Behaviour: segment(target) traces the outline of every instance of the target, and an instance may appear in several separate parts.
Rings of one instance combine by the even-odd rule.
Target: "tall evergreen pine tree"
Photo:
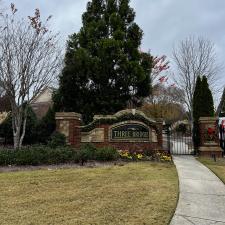
[[[79,32],[70,36],[65,57],[65,66],[60,77],[60,87],[55,97],[55,105],[57,110],[70,111],[75,111],[84,115],[84,121],[87,122],[91,120],[94,114],[104,114],[113,113],[126,107],[126,103],[134,97],[138,98],[148,96],[150,91],[150,76],[152,65],[152,58],[149,54],[140,52],[139,49],[141,43],[143,32],[134,21],[135,17],[135,13],[129,5],[129,0],[93,0],[87,3],[87,11],[83,14],[82,19],[83,25]]]
[[[202,101],[201,99],[202,105],[202,109],[201,116],[206,117],[213,117],[214,115],[214,104],[212,94],[210,89],[209,88],[208,82],[206,76],[203,76],[202,79]]]
[[[204,75],[201,80],[200,76],[199,75],[196,82],[196,84],[195,89],[193,97],[193,119],[194,117],[193,126],[193,139],[195,148],[197,148],[199,145],[200,140],[199,125],[199,118],[202,117],[210,117],[214,116],[214,106],[212,94],[208,84],[207,78]]]
[[[201,100],[202,94],[201,77],[199,76],[198,75],[195,87],[195,89],[193,97],[193,120],[194,118],[193,125],[193,140],[195,149],[197,149],[199,145],[200,141],[199,125],[199,121],[198,123],[201,113],[202,109],[202,104]]]

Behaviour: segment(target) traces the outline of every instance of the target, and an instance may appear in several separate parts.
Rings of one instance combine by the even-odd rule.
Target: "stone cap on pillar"
[[[200,117],[199,120],[199,122],[204,123],[209,123],[212,122],[210,123],[215,122],[218,120],[218,117]]]
[[[72,119],[81,120],[81,116],[82,118],[81,114],[73,112],[56,112],[55,119],[58,120],[68,120]]]

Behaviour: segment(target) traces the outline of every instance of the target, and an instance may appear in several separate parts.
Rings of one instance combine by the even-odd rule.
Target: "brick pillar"
[[[81,115],[77,113],[73,112],[57,112],[55,117],[56,121],[56,130],[66,136],[67,142],[68,144],[78,148],[80,147],[81,139],[81,128],[80,130],[81,122]]]
[[[199,152],[200,156],[207,156],[211,157],[214,155],[217,157],[222,157],[222,149],[220,148],[219,141],[217,125],[217,118],[215,117],[201,117],[199,120],[199,125],[200,139],[200,143]]]

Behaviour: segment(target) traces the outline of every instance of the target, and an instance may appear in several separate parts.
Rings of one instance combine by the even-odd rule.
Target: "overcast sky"
[[[219,63],[222,63],[225,58],[225,0],[131,0],[131,6],[136,10],[136,21],[144,32],[144,36],[142,44],[142,50],[151,50],[152,55],[161,55],[165,54],[172,63],[172,59],[171,59],[173,47],[180,41],[191,35],[201,36],[210,39],[215,44]],[[41,13],[45,18],[49,15],[53,15],[52,22],[52,27],[55,31],[59,31],[61,35],[62,45],[66,42],[68,35],[78,31],[81,26],[81,15],[85,10],[88,0],[14,0],[14,2],[19,11],[23,16],[32,15],[33,10],[38,7],[41,11]],[[9,5],[11,0],[3,0],[5,6]]]

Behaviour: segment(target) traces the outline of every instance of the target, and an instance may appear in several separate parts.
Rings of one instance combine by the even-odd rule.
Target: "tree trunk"
[[[13,134],[14,145],[14,149],[16,149],[20,148],[20,128],[16,128],[16,129],[15,133],[13,130],[14,136]]]
[[[15,108],[15,107],[13,108],[12,109],[12,121],[13,133],[14,149],[16,149],[20,148],[20,144],[21,128],[21,124],[22,120],[21,111]]]
[[[19,148],[23,147],[22,146],[22,143],[25,136],[26,129],[27,115],[27,110],[28,110],[26,106],[26,109],[24,111],[24,116],[22,124],[23,124],[22,127],[22,134],[20,138],[19,144]]]

